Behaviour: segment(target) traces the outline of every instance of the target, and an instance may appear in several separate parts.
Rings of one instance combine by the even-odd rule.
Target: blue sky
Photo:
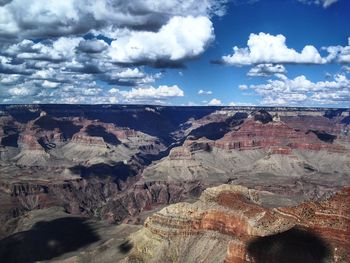
[[[0,76],[0,103],[138,103],[176,105],[245,105],[350,107],[350,2],[346,0],[211,0],[120,1],[90,1],[68,0],[64,3],[37,1],[12,0],[0,5]]]

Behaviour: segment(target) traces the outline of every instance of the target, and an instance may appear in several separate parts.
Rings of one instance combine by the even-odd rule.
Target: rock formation
[[[293,258],[307,258],[306,262],[322,262],[328,259],[332,262],[346,262],[349,256],[349,242],[350,220],[348,216],[350,211],[350,188],[344,188],[333,196],[314,202],[306,202],[296,206],[288,207],[283,206],[283,201],[278,204],[269,202],[275,194],[235,185],[222,185],[218,187],[206,189],[198,201],[192,204],[188,203],[180,203],[167,207],[147,218],[143,229],[131,235],[130,240],[134,246],[129,256],[124,262],[222,262],[230,263],[245,262],[302,262],[300,261],[277,261],[282,257],[281,253],[293,254],[299,251],[287,251],[282,249],[292,249],[293,247],[283,247],[284,237],[301,242],[300,246],[309,239],[319,240],[320,244],[314,241],[315,249],[324,249],[316,253],[309,247]],[[265,246],[260,247],[259,239],[265,240]],[[269,247],[272,238],[276,248]],[[271,249],[270,254],[263,249]],[[205,248],[199,248],[205,242]],[[300,249],[297,243],[295,249]]]

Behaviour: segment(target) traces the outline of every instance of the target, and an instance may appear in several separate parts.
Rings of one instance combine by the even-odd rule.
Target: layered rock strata
[[[235,185],[221,185],[221,186],[205,190],[199,200],[193,204],[185,203],[179,203],[165,208],[151,216],[144,222],[144,228],[130,237],[134,247],[125,262],[170,262],[224,262],[228,263],[249,262],[280,262],[275,260],[280,256],[280,250],[286,240],[278,238],[285,236],[291,240],[313,240],[312,245],[319,246],[325,250],[323,254],[312,254],[312,249],[304,251],[307,255],[300,255],[300,257],[311,257],[310,261],[303,262],[321,262],[321,260],[329,260],[333,262],[346,262],[350,254],[349,246],[350,220],[348,216],[350,211],[350,188],[345,188],[336,194],[321,201],[303,203],[293,207],[279,207],[269,201],[274,195],[268,192],[258,191]],[[259,249],[259,238],[265,238],[266,244],[270,244],[268,239],[274,239],[275,253],[272,249],[269,260],[262,249],[269,250],[269,245]],[[206,251],[212,252],[212,254],[199,251],[196,242],[202,243],[204,238],[212,241],[207,243]],[[178,247],[182,243],[191,247]]]

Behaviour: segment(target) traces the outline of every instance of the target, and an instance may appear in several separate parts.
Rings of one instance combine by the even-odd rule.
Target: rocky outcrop
[[[1,209],[0,223],[4,224],[9,220],[29,211],[37,209],[42,209],[57,206],[63,207],[69,214],[92,217],[106,220],[111,223],[139,223],[143,221],[142,213],[161,207],[165,205],[197,197],[202,191],[202,185],[198,182],[180,182],[176,183],[158,182],[148,182],[135,184],[138,180],[137,176],[131,174],[129,177],[123,178],[123,174],[121,173],[111,177],[99,178],[93,175],[84,179],[79,178],[75,179],[44,181],[33,180],[25,182],[0,183],[0,199],[3,205]],[[0,237],[6,232],[0,228]],[[84,172],[86,176],[90,173]]]
[[[308,248],[313,261],[302,261],[306,262],[321,262],[327,258],[334,262],[346,262],[350,252],[349,247],[350,220],[348,216],[350,207],[350,189],[346,188],[335,195],[322,201],[303,203],[294,207],[279,207],[274,204],[269,203],[272,193],[262,192],[235,185],[223,185],[218,187],[205,190],[199,201],[193,204],[185,203],[179,203],[165,208],[151,216],[144,222],[144,228],[130,237],[134,247],[130,255],[124,262],[132,262],[136,259],[142,262],[156,262],[155,259],[165,262],[170,259],[182,262],[193,262],[193,258],[201,262],[224,262],[228,263],[247,262],[278,262],[275,257],[281,256],[276,250],[284,249],[277,245],[285,241],[277,239],[285,234],[291,239],[296,238],[303,240],[313,238],[324,243],[325,252],[320,259],[318,254],[312,255],[311,247]],[[210,239],[225,241],[221,243],[213,242],[216,246],[222,246],[222,250],[215,248],[219,255],[211,254],[198,254],[196,248],[196,241],[210,233]],[[269,250],[268,246],[261,248],[257,246],[259,238],[276,239],[275,251],[270,253],[270,259],[266,258],[263,250]],[[174,247],[180,242],[190,244],[194,247],[179,248],[174,254]],[[215,251],[214,247],[206,246],[207,251]],[[143,240],[154,240],[149,242],[143,242]],[[168,254],[162,250],[167,249]],[[313,245],[319,245],[315,241]],[[226,254],[220,254],[224,250]],[[256,254],[258,249],[262,250]],[[299,255],[301,258],[306,255]],[[220,261],[217,256],[221,256]]]
[[[287,208],[276,208],[276,211],[296,220],[296,224],[311,230],[328,242],[331,246],[334,259],[334,262],[346,262],[350,255],[350,208],[350,187],[347,187],[333,195],[335,196],[329,197],[322,201],[316,202],[305,202],[298,206]]]
[[[106,147],[106,143],[104,141],[102,137],[92,136],[88,136],[87,134],[77,133],[79,134],[75,134],[72,139],[72,142],[89,146],[95,146]]]
[[[19,139],[19,145],[26,150],[41,151],[43,151],[43,147],[39,144],[38,140],[36,137],[35,133],[32,131],[29,130],[21,134],[20,135],[18,141]]]

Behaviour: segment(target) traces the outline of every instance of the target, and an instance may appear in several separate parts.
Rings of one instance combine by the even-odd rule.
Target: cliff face
[[[241,262],[320,262],[328,258],[332,262],[346,262],[350,253],[349,246],[350,219],[348,215],[350,211],[350,189],[346,188],[326,200],[315,202],[308,202],[292,207],[271,206],[269,200],[274,194],[254,190],[239,186],[229,185],[222,185],[215,188],[210,188],[204,191],[199,201],[192,204],[186,203],[179,203],[165,208],[151,216],[145,221],[144,228],[130,237],[134,247],[131,253],[125,262],[132,262],[136,259],[142,262],[156,262],[161,259],[164,263],[171,259],[175,262],[193,262],[193,258],[203,262],[220,262],[234,263]],[[298,241],[302,247],[306,241],[311,240],[318,249],[324,249],[314,255],[310,246],[295,257],[304,258],[312,257],[305,261],[277,261],[284,249],[286,254],[291,254],[293,247],[282,247],[286,244],[283,236],[287,236],[287,240]],[[209,237],[214,240],[211,244],[222,248],[208,246],[204,249],[217,254],[199,253],[196,246],[196,241]],[[174,254],[175,248],[182,242],[194,247],[179,248],[178,252]],[[275,245],[274,251],[269,247],[270,243]],[[265,242],[263,247],[259,247],[261,240]],[[173,254],[167,254],[164,249]],[[298,245],[293,249],[300,249]],[[222,251],[227,251],[223,255]]]
[[[247,186],[262,185],[262,189],[269,185],[269,190],[276,189],[280,186],[287,192],[296,185],[303,184],[304,190],[299,196],[308,195],[308,187],[304,184],[310,184],[310,189],[315,184],[333,188],[325,178],[330,174],[343,177],[338,182],[343,186],[349,184],[350,162],[349,139],[348,126],[341,122],[342,116],[331,118],[324,117],[321,112],[315,112],[311,114],[307,112],[292,112],[276,111],[269,113],[265,111],[254,111],[249,113],[230,111],[219,111],[184,126],[183,134],[188,134],[182,145],[171,149],[168,156],[153,165],[147,167],[142,174],[145,180],[170,180],[179,181],[188,179],[205,181],[212,185],[233,181]],[[279,186],[274,182],[282,182]],[[299,182],[297,178],[302,178]]]
[[[287,150],[293,149],[308,150],[316,150],[314,151],[326,150],[332,152],[344,152],[345,150],[343,146],[339,144],[335,145],[327,143],[319,139],[315,133],[307,131],[297,131],[285,123],[280,121],[265,123],[265,124],[258,121],[248,120],[236,131],[232,131],[228,133],[222,138],[216,141],[213,146],[229,150],[234,149],[241,150],[264,149],[270,149],[283,148]]]
[[[6,226],[7,221],[14,217],[21,215],[31,210],[48,208],[54,206],[58,206],[62,207],[71,214],[76,215],[82,215],[106,220],[111,223],[135,223],[139,224],[143,220],[140,214],[165,205],[178,202],[186,199],[196,197],[202,190],[202,185],[198,182],[169,183],[163,182],[156,182],[140,184],[134,184],[139,179],[136,177],[129,177],[126,181],[121,178],[115,178],[113,181],[107,178],[103,179],[94,178],[88,179],[80,179],[61,181],[38,181],[11,183],[1,183],[0,189],[2,204],[0,220],[1,224],[0,231],[0,237],[6,236],[10,233]]]

